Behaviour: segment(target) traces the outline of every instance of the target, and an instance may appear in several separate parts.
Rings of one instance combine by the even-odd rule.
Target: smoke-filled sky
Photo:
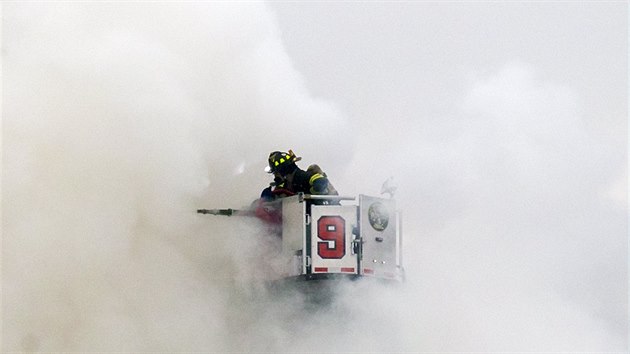
[[[2,2],[2,351],[319,352],[434,352],[561,351],[620,352],[628,350],[627,67],[627,2],[178,2]],[[269,294],[263,284],[276,264],[277,243],[259,221],[196,215],[197,207],[246,207],[271,180],[263,171],[269,151],[292,149],[308,164],[319,163],[342,195],[379,194],[382,181],[392,176],[398,184],[397,202],[404,216],[406,284],[393,288],[360,283],[343,284],[333,302],[315,309],[297,294]]]

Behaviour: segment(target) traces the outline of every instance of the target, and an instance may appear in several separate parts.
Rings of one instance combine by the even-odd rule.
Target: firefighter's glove
[[[260,198],[265,201],[270,201],[274,199],[274,198],[270,185],[270,187],[265,188],[262,192]]]

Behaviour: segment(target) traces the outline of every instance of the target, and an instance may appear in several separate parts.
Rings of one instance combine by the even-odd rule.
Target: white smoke
[[[572,89],[541,78],[532,66],[515,61],[489,75],[472,77],[465,97],[454,97],[459,115],[440,119],[396,122],[402,127],[385,128],[359,139],[351,171],[378,161],[386,161],[387,171],[374,171],[377,177],[361,180],[356,189],[366,189],[387,177],[386,173],[395,173],[400,184],[398,198],[405,220],[405,259],[409,275],[405,293],[389,300],[398,301],[402,311],[389,307],[384,312],[396,316],[405,350],[498,352],[525,351],[622,351],[627,347],[627,274],[624,267],[627,262],[627,187],[618,181],[628,179],[622,156],[614,154],[615,146],[604,137],[590,134],[580,108],[580,98]],[[380,144],[391,149],[370,149],[371,143],[380,137],[389,141]]]
[[[626,323],[625,273],[617,269],[626,260],[624,230],[627,201],[627,170],[618,168],[607,143],[589,134],[581,119],[580,99],[573,90],[537,77],[535,68],[518,62],[472,80],[465,97],[454,97],[460,116],[372,125],[368,116],[362,129],[353,129],[333,105],[310,97],[284,49],[272,14],[262,3],[112,3],[3,3],[3,136],[2,351],[122,351],[283,352],[306,351],[624,351]],[[343,195],[377,194],[380,183],[393,174],[399,183],[398,205],[404,211],[407,283],[395,288],[360,283],[342,284],[334,298],[315,307],[298,294],[268,294],[262,285],[278,243],[258,222],[196,215],[198,207],[245,207],[269,181],[263,170],[268,151],[291,148],[306,161],[321,163]]]
[[[256,223],[197,216],[195,210],[201,207],[238,207],[249,204],[270,180],[263,171],[269,151],[291,148],[314,159],[342,150],[351,151],[351,142],[344,138],[348,126],[331,105],[310,99],[285,53],[271,17],[264,4],[190,3],[33,3],[3,3],[3,144],[3,351],[200,351],[259,350],[251,345],[265,342],[256,333],[268,324],[252,324],[255,305],[245,300],[258,290],[257,280],[265,277],[259,254],[269,254],[275,245]],[[243,336],[251,336],[251,342],[240,342]],[[334,132],[324,128],[333,124],[338,128]]]

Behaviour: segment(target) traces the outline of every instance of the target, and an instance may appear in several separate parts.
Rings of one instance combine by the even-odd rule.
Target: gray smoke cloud
[[[627,349],[627,156],[619,156],[618,143],[592,134],[578,91],[544,78],[532,64],[516,61],[468,78],[468,87],[452,96],[454,116],[396,120],[394,124],[384,124],[368,114],[358,122],[349,121],[333,104],[311,96],[285,49],[272,11],[263,3],[7,3],[3,3],[3,118],[2,351],[314,352],[567,351],[622,351]],[[398,207],[403,210],[407,282],[395,287],[358,283],[341,284],[329,301],[314,307],[300,293],[268,293],[263,283],[276,267],[277,240],[257,221],[195,215],[198,207],[238,207],[248,205],[270,180],[263,170],[268,152],[292,148],[308,162],[320,163],[343,195],[378,194],[381,181],[393,175],[399,184]]]
[[[387,169],[354,185],[357,191],[374,189],[369,186],[393,173],[400,183],[398,200],[405,219],[405,260],[408,276],[405,290],[379,306],[399,326],[397,342],[389,348],[432,352],[563,351],[622,351],[627,349],[627,171],[620,146],[605,136],[592,135],[582,111],[580,98],[574,90],[542,78],[533,66],[520,62],[512,62],[487,75],[471,77],[463,96],[455,97],[457,115],[433,119],[431,126],[422,119],[396,122],[399,127],[387,127],[367,133],[358,140],[355,157],[349,171],[359,170],[374,161],[386,161]],[[371,144],[377,139],[393,149],[372,149]]]

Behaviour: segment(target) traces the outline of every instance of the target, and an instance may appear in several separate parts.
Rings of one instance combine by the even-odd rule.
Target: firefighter
[[[319,195],[339,195],[329,181],[326,175],[318,165],[312,165],[305,171],[299,168],[296,164],[301,158],[296,156],[291,149],[287,152],[274,151],[270,154],[268,160],[269,165],[266,169],[267,172],[274,174],[275,190],[281,189],[293,194],[301,193]]]

